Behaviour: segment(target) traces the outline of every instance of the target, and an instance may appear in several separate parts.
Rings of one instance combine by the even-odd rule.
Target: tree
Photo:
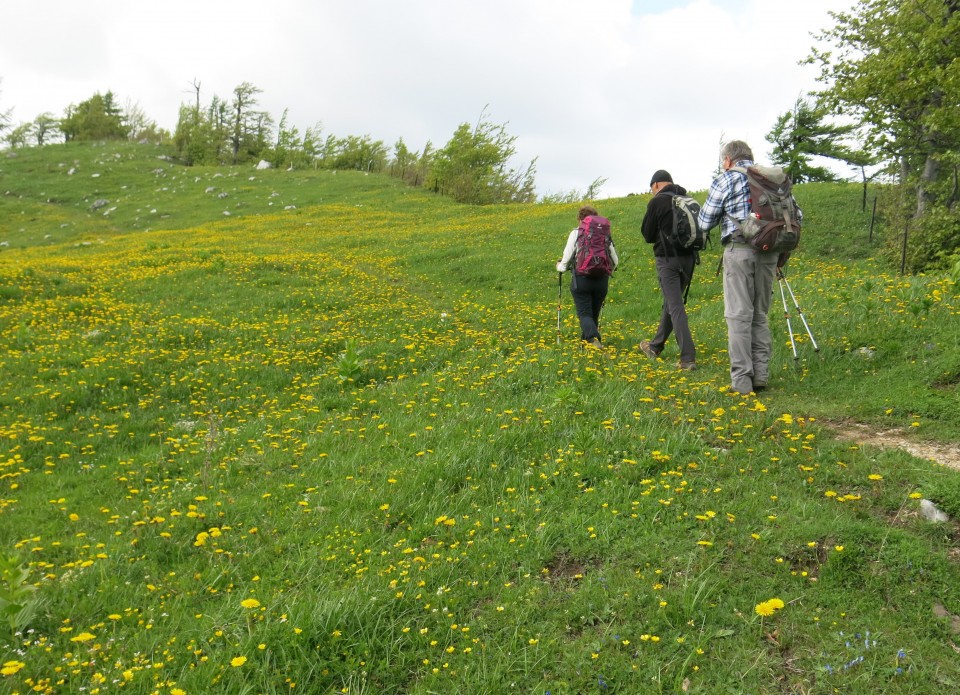
[[[960,194],[955,184],[960,157],[960,80],[957,76],[957,57],[960,53],[960,2],[952,0],[860,0],[850,13],[830,13],[837,24],[815,37],[834,46],[834,51],[814,48],[809,60],[821,65],[820,80],[828,86],[820,94],[824,104],[835,113],[846,113],[862,120],[868,129],[867,148],[900,163],[902,181],[915,188],[916,198],[915,218],[922,216],[930,205],[955,205]]]
[[[214,94],[206,111],[200,110],[199,101],[193,106],[181,105],[177,125],[173,139],[178,155],[185,164],[190,165],[217,164],[224,163],[224,151],[229,145],[228,104]],[[199,99],[199,84],[195,82],[195,85]]]
[[[115,103],[113,92],[108,91],[103,95],[97,93],[89,99],[75,106],[71,105],[65,110],[65,118],[61,120],[60,127],[67,141],[118,139],[125,139],[128,133],[123,114]]]
[[[430,185],[435,191],[452,197],[459,202],[478,204],[513,202],[532,202],[535,198],[534,181],[536,160],[532,160],[524,170],[508,169],[509,162],[515,153],[515,137],[507,134],[505,124],[497,125],[488,120],[485,108],[473,129],[468,123],[461,124],[445,147],[436,154],[430,174]]]
[[[42,146],[47,143],[49,139],[59,133],[60,123],[50,112],[44,112],[36,117],[32,123],[32,134],[35,140],[37,146]]]
[[[262,144],[264,132],[257,127],[263,125],[262,113],[253,112],[251,108],[257,104],[256,95],[262,93],[262,90],[248,82],[244,82],[234,88],[234,101],[230,104],[233,117],[232,124],[232,133],[230,139],[234,165],[240,160],[241,148],[248,144],[252,133],[256,133],[255,137],[260,138]],[[259,151],[258,147],[248,148]]]
[[[137,102],[127,99],[125,103],[124,116],[129,138],[132,140],[152,142],[162,142],[165,136],[169,138],[169,134],[157,126],[156,122],[149,118]]]
[[[843,143],[843,139],[855,130],[855,125],[839,126],[823,122],[827,115],[825,107],[810,104],[808,100],[799,97],[793,109],[779,116],[772,130],[765,137],[774,146],[770,156],[771,162],[785,169],[794,183],[822,181],[835,181],[840,178],[828,168],[811,164],[811,158],[817,156],[850,162],[851,152]]]
[[[9,126],[11,122],[11,117],[13,109],[12,106],[5,111],[0,111],[0,133]]]
[[[386,147],[382,141],[373,141],[369,135],[340,138],[330,135],[325,141],[320,153],[323,164],[326,168],[344,170],[356,170],[370,172],[380,172],[386,167],[387,155]]]
[[[18,126],[9,129],[3,137],[3,140],[7,142],[12,149],[16,149],[21,147],[25,147],[31,138],[33,128],[32,123],[22,123]]]

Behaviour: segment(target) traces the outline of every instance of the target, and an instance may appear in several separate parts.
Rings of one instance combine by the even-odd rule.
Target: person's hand
[[[781,271],[788,261],[790,257],[790,252],[783,252],[779,254],[777,264],[777,269]]]

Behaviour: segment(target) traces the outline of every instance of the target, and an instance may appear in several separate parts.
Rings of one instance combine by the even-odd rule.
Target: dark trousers
[[[600,314],[609,286],[609,276],[594,277],[578,275],[573,273],[570,287],[581,329],[581,338],[586,341],[590,341],[594,339],[601,340],[598,328]]]
[[[690,255],[655,257],[658,279],[663,297],[662,312],[657,332],[650,345],[658,353],[662,351],[671,333],[675,334],[680,351],[680,361],[687,363],[695,362],[695,349],[683,300],[684,294],[691,283],[695,264],[695,257]]]

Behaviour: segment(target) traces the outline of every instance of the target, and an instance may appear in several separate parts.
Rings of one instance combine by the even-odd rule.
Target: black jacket
[[[665,247],[665,240],[670,238],[673,222],[673,203],[671,194],[687,195],[687,191],[684,187],[674,184],[668,184],[648,202],[647,208],[641,227],[642,234],[647,243],[654,243],[654,256],[686,256],[695,252],[685,248]]]

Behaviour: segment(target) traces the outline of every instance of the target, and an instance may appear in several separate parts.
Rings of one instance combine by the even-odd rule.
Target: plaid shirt
[[[727,169],[719,175],[712,183],[706,200],[700,211],[698,218],[698,226],[706,232],[721,222],[721,243],[725,243],[737,230],[736,225],[725,215],[728,214],[738,220],[744,220],[750,213],[750,205],[749,186],[745,174]],[[753,165],[751,160],[738,160],[734,166],[745,167]]]
[[[737,227],[726,215],[728,214],[737,220],[744,220],[751,212],[750,190],[746,175],[731,169],[723,172],[712,182],[707,198],[698,216],[698,226],[706,232],[721,222],[721,243],[725,244],[737,231]],[[751,160],[738,160],[734,166],[745,168],[754,164]],[[798,222],[803,219],[802,210],[797,206]]]

